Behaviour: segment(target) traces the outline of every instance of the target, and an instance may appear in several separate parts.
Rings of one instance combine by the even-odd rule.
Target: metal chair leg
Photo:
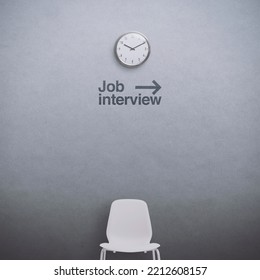
[[[153,261],[154,260],[156,260],[155,251],[156,250],[152,250]]]
[[[103,248],[102,247],[100,254],[100,260],[105,260],[106,258],[106,250]]]
[[[157,260],[160,260],[161,259],[159,250],[157,248],[156,250],[157,256]]]
[[[100,252],[100,260],[103,260],[103,249],[104,251],[103,247]]]

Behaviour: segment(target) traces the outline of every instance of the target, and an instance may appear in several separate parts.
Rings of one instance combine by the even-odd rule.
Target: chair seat
[[[137,252],[141,252],[152,251],[160,247],[160,245],[156,243],[151,243],[139,245],[140,244],[134,245],[130,245],[124,244],[122,245],[120,244],[103,243],[99,245],[101,246],[101,247],[109,251],[121,252],[132,253]]]

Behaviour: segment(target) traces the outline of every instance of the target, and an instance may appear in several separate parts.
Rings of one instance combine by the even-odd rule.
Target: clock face
[[[120,37],[117,41],[115,47],[115,52],[119,62],[125,66],[130,67],[134,67],[139,65],[143,63],[148,59],[150,52],[150,46],[148,41],[146,37],[140,33],[136,32],[130,32],[120,36]]]

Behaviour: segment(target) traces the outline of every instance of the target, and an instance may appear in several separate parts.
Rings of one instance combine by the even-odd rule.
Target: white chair
[[[106,251],[121,252],[133,253],[138,252],[143,252],[152,251],[152,255],[154,260],[156,259],[160,260],[160,253],[158,249],[160,245],[156,243],[150,243],[152,236],[152,230],[150,218],[147,203],[141,200],[131,199],[120,199],[114,201],[111,205],[110,213],[109,215],[106,233],[108,239],[108,243],[103,243],[99,245],[102,247],[99,259],[104,260],[106,259]]]

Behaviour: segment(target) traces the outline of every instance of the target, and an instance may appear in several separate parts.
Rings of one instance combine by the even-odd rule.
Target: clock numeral
[[[122,54],[120,54],[120,57],[122,57]]]
[[[132,63],[133,65],[133,61],[132,59]]]
[[[120,41],[121,44],[123,44],[123,41]]]
[[[125,58],[125,62],[127,59],[128,58]]]
[[[145,57],[145,54],[143,54],[143,57]]]
[[[142,59],[138,58],[139,61]]]

